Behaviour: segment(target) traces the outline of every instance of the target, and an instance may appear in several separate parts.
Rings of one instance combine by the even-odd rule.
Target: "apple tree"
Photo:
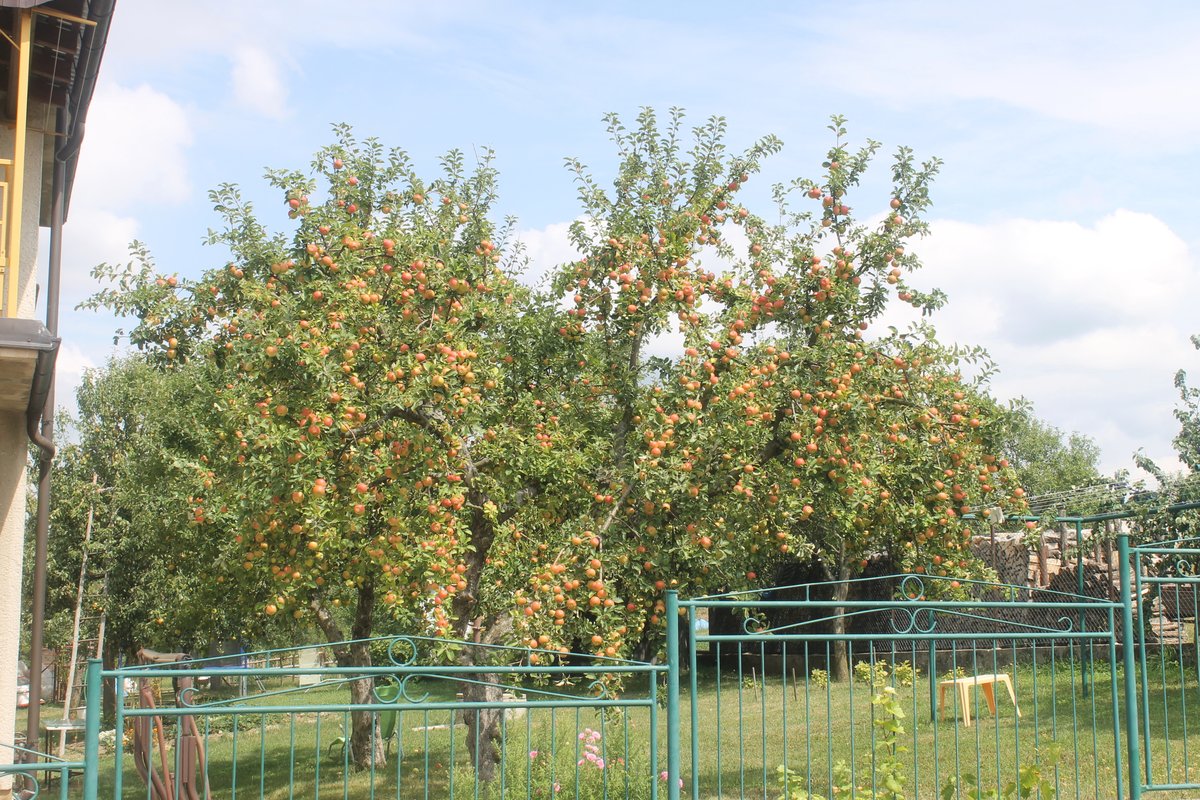
[[[1180,430],[1174,440],[1175,446],[1181,460],[1193,474],[1200,472],[1200,389],[1188,384],[1186,371],[1181,369],[1176,374],[1174,383],[1180,394],[1181,406],[1175,410],[1175,415],[1180,425]],[[1194,335],[1191,339],[1193,345],[1200,350],[1200,335]]]
[[[478,619],[504,592],[483,586],[485,568],[508,577],[518,566],[490,556],[499,535],[521,537],[510,521],[540,496],[538,519],[569,496],[579,453],[564,446],[541,394],[554,392],[552,354],[544,348],[552,310],[538,306],[508,274],[514,267],[503,247],[509,230],[488,218],[495,196],[495,171],[487,159],[470,173],[457,152],[443,159],[444,177],[425,183],[401,153],[356,140],[342,127],[336,144],[319,153],[313,166],[322,183],[299,172],[270,173],[296,223],[292,236],[270,235],[232,185],[212,193],[225,225],[210,240],[229,249],[230,262],[191,281],[156,275],[146,258],[129,268],[100,267],[98,273],[116,283],[92,301],[137,318],[129,338],[167,370],[200,364],[212,377],[208,416],[212,438],[200,457],[206,490],[190,496],[190,516],[225,538],[224,565],[243,598],[259,601],[263,580],[273,589],[257,609],[264,616],[310,619],[326,634],[342,665],[370,665],[368,644],[377,610],[387,609],[402,623],[445,635],[503,637],[503,625],[479,626]],[[358,764],[383,761],[382,740],[371,735],[369,715],[359,714],[354,719],[351,752]],[[354,702],[370,702],[370,680],[352,685]]]
[[[555,286],[573,304],[561,333],[567,353],[580,365],[596,429],[610,440],[611,458],[592,472],[606,480],[589,484],[598,507],[584,520],[603,536],[608,583],[624,601],[625,627],[641,631],[640,643],[654,642],[664,587],[692,592],[758,585],[758,573],[782,557],[816,558],[838,583],[837,599],[867,556],[884,553],[900,567],[952,577],[982,574],[967,552],[962,514],[974,505],[1021,505],[1020,491],[998,450],[996,405],[985,398],[990,365],[982,352],[942,345],[925,325],[901,332],[877,324],[890,300],[932,311],[945,299],[936,291],[920,292],[909,283],[919,263],[909,244],[927,230],[922,219],[937,162],[918,164],[909,150],[901,148],[892,164],[893,187],[873,225],[861,222],[848,204],[878,146],[847,149],[842,121],[835,118],[823,177],[772,186],[766,212],[745,196],[745,186],[779,142],[768,137],[742,156],[726,156],[719,120],[697,129],[691,151],[684,152],[677,112],[660,133],[654,114],[645,112],[632,132],[609,119],[622,161],[611,193],[574,162],[586,215],[572,230],[581,259],[560,269]]]
[[[85,374],[76,393],[77,410],[68,423],[71,432],[57,453],[49,555],[48,616],[69,620],[74,609],[85,528],[92,529],[88,552],[89,596],[101,597],[96,607],[86,608],[87,617],[106,612],[106,651],[133,656],[139,647],[204,654],[209,644],[234,639],[269,639],[275,628],[222,602],[228,578],[205,567],[222,557],[224,546],[198,521],[194,498],[204,493],[207,477],[198,459],[208,450],[205,399],[212,391],[198,370],[187,366],[165,372],[135,356],[112,361]]]
[[[510,223],[493,220],[498,178],[489,156],[470,170],[458,152],[444,157],[441,177],[423,180],[404,153],[354,138],[344,126],[307,172],[269,172],[292,220],[289,234],[272,234],[232,185],[212,193],[223,224],[210,240],[230,252],[227,263],[193,280],[158,274],[145,256],[130,268],[101,267],[97,273],[115,284],[92,301],[136,319],[130,338],[160,369],[203,371],[206,443],[193,462],[202,490],[187,491],[188,517],[219,539],[227,589],[264,618],[312,620],[333,643],[343,665],[369,665],[367,639],[380,612],[405,627],[456,639],[523,645],[534,663],[583,647],[599,656],[653,657],[664,639],[664,593],[754,587],[781,558],[815,558],[841,582],[869,555],[886,551],[900,567],[955,576],[978,574],[963,545],[962,511],[974,505],[1021,502],[994,441],[997,427],[984,397],[987,367],[964,376],[982,354],[940,344],[929,327],[879,331],[881,314],[892,300],[933,310],[944,298],[909,285],[935,163],[918,164],[908,149],[897,153],[882,214],[857,216],[848,204],[878,145],[850,151],[839,119],[821,178],[780,184],[756,199],[744,190],[781,143],[767,136],[739,155],[726,151],[724,122],[714,118],[688,135],[676,110],[665,123],[646,110],[631,130],[608,118],[619,158],[611,190],[571,160],[583,208],[571,236],[580,257],[555,269],[548,290],[532,290],[516,280],[523,260]],[[367,715],[356,715],[350,748],[357,764],[383,760]],[[492,741],[500,716],[481,714],[472,721],[468,741]],[[463,685],[469,699],[494,699],[499,691],[484,679]],[[474,749],[481,778],[493,774],[496,753]],[[352,699],[369,701],[370,681],[357,681]],[[474,648],[462,647],[459,660],[474,664]]]

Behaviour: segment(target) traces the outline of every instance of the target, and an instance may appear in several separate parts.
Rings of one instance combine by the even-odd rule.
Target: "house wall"
[[[16,715],[16,680],[22,630],[20,624],[24,540],[26,516],[33,511],[26,475],[29,449],[24,413],[0,413],[0,764],[12,761],[11,745],[14,739]],[[28,133],[27,138],[27,157],[24,182],[25,193],[21,224],[22,234],[20,274],[20,317],[33,318],[35,307],[39,208],[41,199],[43,138],[42,134]],[[10,153],[13,146],[13,130],[0,128],[0,152]],[[11,778],[0,778],[0,800],[6,800],[11,793]]]

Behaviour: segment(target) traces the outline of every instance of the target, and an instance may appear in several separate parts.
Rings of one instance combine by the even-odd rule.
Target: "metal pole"
[[[1141,800],[1141,772],[1135,678],[1135,660],[1134,656],[1132,598],[1129,573],[1129,534],[1123,533],[1118,536],[1118,548],[1120,564],[1120,598],[1122,606],[1122,644],[1124,671],[1125,713],[1129,782],[1129,800]]]
[[[936,724],[938,719],[937,694],[937,658],[936,641],[931,640],[929,644],[928,659],[928,671],[930,718],[931,722]]]
[[[98,793],[99,751],[99,737],[102,713],[102,663],[100,659],[90,659],[87,667],[85,737],[83,800],[96,800]],[[117,763],[118,772],[121,765]]]
[[[40,437],[32,437],[34,416],[29,416],[31,437],[40,448],[34,559],[34,571],[31,604],[30,657],[30,703],[27,721],[27,742],[36,742],[40,734],[41,675],[47,576],[49,521],[51,497],[51,477],[54,454],[53,443],[55,394],[53,375],[41,415]],[[46,328],[56,337],[58,327],[63,223],[64,215],[66,169],[63,161],[55,160],[52,178],[51,228],[46,299]],[[63,131],[65,117],[60,110],[56,126]],[[27,32],[23,21],[22,36]]]
[[[668,800],[679,800],[680,794],[680,708],[680,665],[679,638],[679,612],[678,595],[675,590],[668,590],[665,594],[668,679],[667,736],[667,792]]]
[[[689,762],[692,766],[691,771],[691,795],[694,799],[699,797],[699,772],[695,765],[698,763],[699,743],[699,710],[695,698],[699,697],[698,682],[697,647],[696,634],[696,622],[698,618],[698,613],[694,607],[690,607],[686,617],[688,636],[690,719],[690,755]]]
[[[1084,560],[1082,522],[1077,520],[1075,524],[1075,543],[1077,552],[1076,575],[1077,593],[1082,598],[1085,594]],[[1085,655],[1085,667],[1081,672],[1081,688],[1085,693],[1091,682],[1092,663],[1090,647]],[[1079,631],[1086,630],[1086,609],[1081,608],[1079,614]]]

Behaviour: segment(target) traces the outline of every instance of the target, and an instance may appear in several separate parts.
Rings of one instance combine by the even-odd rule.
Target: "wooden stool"
[[[954,687],[962,710],[965,728],[971,726],[970,707],[970,688],[977,685],[982,691],[992,715],[996,715],[995,684],[1000,683],[1006,687],[1018,718],[1022,716],[1015,697],[1015,693],[1010,678],[1006,673],[999,674],[985,674],[940,681],[939,686],[939,715],[944,715],[945,697],[947,687]]]

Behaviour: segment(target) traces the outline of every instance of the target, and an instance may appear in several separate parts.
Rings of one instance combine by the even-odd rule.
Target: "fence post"
[[[1075,543],[1077,552],[1076,567],[1076,579],[1077,593],[1081,599],[1086,593],[1084,569],[1083,532],[1082,521],[1076,520],[1075,525]],[[1092,663],[1090,649],[1085,655],[1085,667],[1081,672],[1080,678],[1081,682],[1081,691],[1088,692]],[[1081,608],[1079,614],[1079,630],[1084,632],[1087,628],[1086,609]],[[1062,557],[1065,564],[1066,559],[1065,550]]]
[[[931,639],[929,643],[928,658],[928,669],[930,720],[936,724],[938,720],[938,710],[936,697],[937,693],[937,657],[936,640]]]
[[[699,697],[698,682],[696,627],[697,613],[694,606],[689,606],[684,618],[686,623],[687,651],[689,662],[689,691],[690,733],[689,764],[691,765],[690,796],[695,800],[699,797],[699,770],[694,766],[698,763],[699,743],[699,709],[695,699]]]
[[[680,683],[679,614],[678,595],[675,590],[668,590],[665,594],[666,613],[668,706],[667,711],[667,794],[668,800],[679,800],[680,794]]]
[[[1118,547],[1120,571],[1120,599],[1122,607],[1122,651],[1124,668],[1125,718],[1127,745],[1129,785],[1129,800],[1140,800],[1141,790],[1140,741],[1138,730],[1132,605],[1133,601],[1130,584],[1130,564],[1129,535],[1121,532],[1118,536]]]
[[[86,679],[86,705],[83,800],[96,800],[98,792],[99,750],[99,737],[102,714],[102,660],[93,658],[88,660]]]

